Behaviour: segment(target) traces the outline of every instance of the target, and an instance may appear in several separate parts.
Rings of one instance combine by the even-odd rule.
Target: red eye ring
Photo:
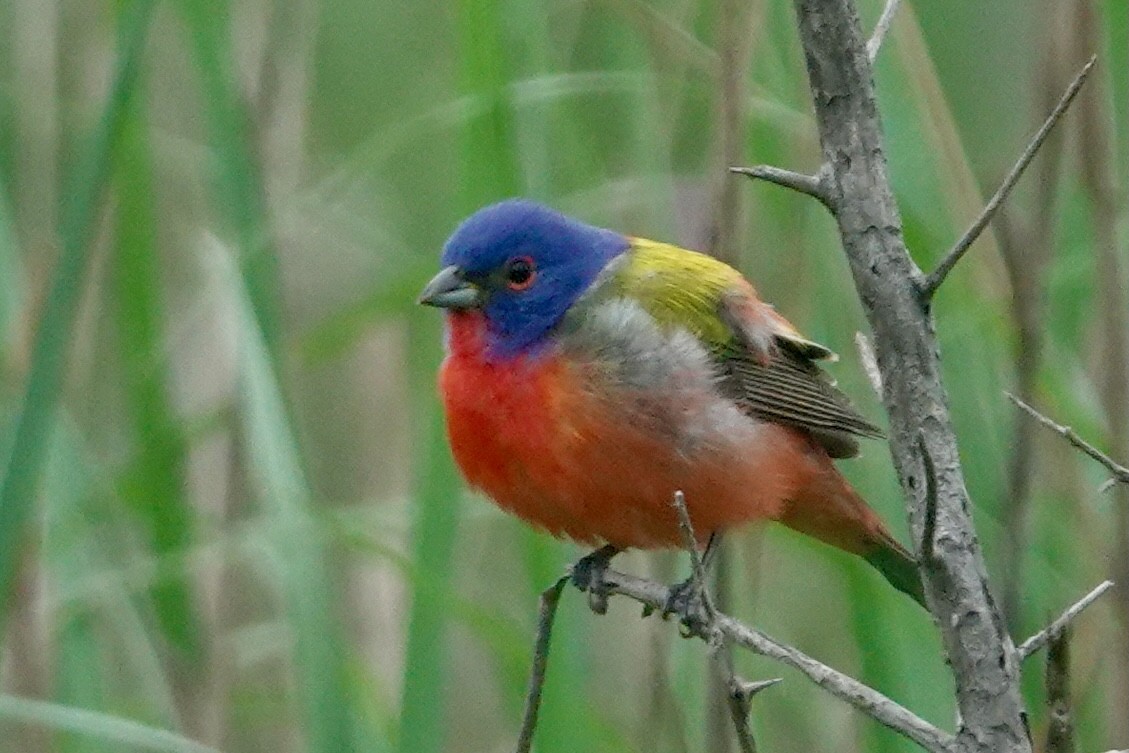
[[[536,279],[536,270],[534,260],[529,255],[511,258],[506,264],[504,271],[507,287],[512,290],[519,291],[527,289]]]

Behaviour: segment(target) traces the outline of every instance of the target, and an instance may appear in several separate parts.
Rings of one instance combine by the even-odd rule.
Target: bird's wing
[[[882,430],[859,414],[816,361],[836,358],[832,351],[803,337],[769,305],[760,301],[751,285],[737,271],[711,257],[664,244],[635,240],[628,259],[616,272],[614,288],[640,302],[662,326],[686,328],[706,345],[719,371],[720,387],[754,417],[807,430],[834,457],[851,457],[859,453],[855,436],[882,438]]]

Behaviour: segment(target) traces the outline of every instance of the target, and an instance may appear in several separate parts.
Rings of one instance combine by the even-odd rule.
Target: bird
[[[736,269],[707,254],[590,225],[534,201],[515,197],[478,210],[457,226],[443,247],[439,271],[423,288],[417,302],[445,310],[445,355],[437,377],[451,452],[464,479],[503,509],[551,535],[595,547],[602,564],[620,550],[677,548],[683,541],[673,495],[680,491],[699,546],[742,524],[771,520],[864,559],[896,588],[925,605],[917,562],[842,475],[833,461],[858,455],[861,438],[883,438],[882,429],[861,416],[818,363],[836,357],[831,350],[801,335]]]

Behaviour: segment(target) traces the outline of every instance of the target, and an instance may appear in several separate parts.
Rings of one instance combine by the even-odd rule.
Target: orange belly
[[[714,394],[656,394],[599,384],[599,378],[554,356],[498,364],[486,362],[475,348],[451,353],[440,372],[440,384],[447,414],[448,432],[454,456],[468,483],[486,493],[501,507],[550,533],[594,545],[605,541],[619,547],[655,548],[679,546],[680,538],[672,502],[674,491],[683,490],[697,535],[703,541],[713,532],[752,520],[779,518],[810,476],[819,472],[823,464],[808,461],[812,446],[802,434],[786,427],[745,419],[713,434],[697,432],[688,443],[684,423],[722,397]]]

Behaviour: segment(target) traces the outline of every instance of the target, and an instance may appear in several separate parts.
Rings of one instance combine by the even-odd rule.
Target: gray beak
[[[482,290],[463,278],[458,266],[449,266],[440,271],[424,288],[418,299],[418,303],[437,307],[458,310],[474,308],[482,304]]]

